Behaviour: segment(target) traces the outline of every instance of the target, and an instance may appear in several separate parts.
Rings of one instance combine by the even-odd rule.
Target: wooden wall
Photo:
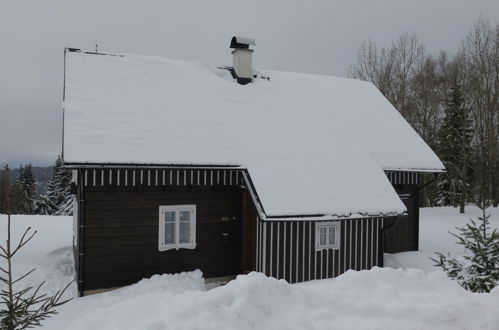
[[[418,184],[421,179],[421,174],[414,172],[398,172],[390,171],[385,173],[408,210],[407,216],[401,217],[396,220],[390,220],[395,221],[394,225],[387,229],[384,234],[385,243],[384,252],[393,253],[408,251],[417,251],[419,246],[419,197]]]
[[[247,192],[241,170],[235,169],[136,168],[132,169],[78,169],[78,240],[75,251],[78,287],[81,294],[85,291],[127,285],[156,274],[177,272],[201,269],[206,277],[227,276],[253,270],[294,283],[302,281],[335,277],[349,269],[360,270],[383,265],[383,227],[393,219],[374,218],[339,220],[341,246],[337,249],[315,250],[315,221],[261,221]],[[197,248],[158,252],[159,205],[197,204]],[[417,193],[418,175],[393,173],[386,174],[409,209],[408,219],[401,219],[384,235],[386,251],[417,249],[418,220]]]
[[[381,249],[381,229],[384,223],[384,218],[368,218],[364,219],[340,220],[340,248],[315,251],[315,221],[257,221],[257,235],[256,270],[262,272],[267,275],[293,283],[318,279],[332,278],[344,273],[347,269],[361,270],[383,265]]]
[[[180,272],[201,269],[206,277],[214,277],[239,274],[241,270],[241,245],[242,193],[240,172],[233,170],[160,170],[152,169],[122,170],[80,170],[79,180],[82,190],[79,206],[80,212],[80,225],[77,268],[80,292],[90,290],[128,285],[155,274]],[[197,247],[193,249],[170,250],[162,252],[158,251],[159,205],[181,205],[183,204],[197,204],[196,237]]]

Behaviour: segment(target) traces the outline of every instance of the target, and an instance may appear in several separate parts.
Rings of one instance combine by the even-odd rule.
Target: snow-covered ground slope
[[[439,271],[432,271],[431,263],[422,261],[435,251],[462,253],[454,244],[454,239],[447,232],[457,226],[462,226],[469,217],[476,217],[479,213],[477,209],[469,207],[467,215],[459,215],[457,209],[449,208],[421,209],[421,252],[387,255],[385,261],[391,264],[424,269],[405,269],[377,268],[362,272],[349,271],[335,279],[316,281],[293,285],[254,273],[240,277],[224,286],[207,290],[200,271],[170,275],[158,275],[118,290],[76,299],[59,308],[60,313],[44,323],[44,328],[58,330],[77,329],[142,329],[146,330],[179,329],[425,329],[499,329],[499,288],[488,294],[478,294],[467,292]],[[72,235],[71,217],[13,216],[13,231],[17,237],[25,226],[31,226],[40,231],[33,242],[22,251],[14,265],[18,269],[36,266],[38,271],[23,283],[33,284],[41,280],[49,280],[44,289],[52,292],[63,287],[72,277],[72,260],[69,247]],[[492,214],[491,223],[499,228],[499,209],[489,209]],[[4,241],[6,217],[0,215],[0,241]]]
[[[450,253],[453,255],[462,255],[464,251],[463,246],[454,243],[458,240],[448,232],[448,231],[458,234],[458,230],[454,227],[464,227],[470,218],[475,220],[482,214],[481,210],[474,206],[468,205],[465,210],[466,214],[459,214],[459,209],[450,207],[432,208],[420,208],[420,228],[419,251],[393,254],[385,254],[385,266],[395,268],[417,268],[422,269],[428,272],[435,270],[434,263],[428,258],[435,257],[435,252]],[[490,221],[491,227],[495,228],[499,228],[499,208],[487,208],[487,214],[491,214]]]

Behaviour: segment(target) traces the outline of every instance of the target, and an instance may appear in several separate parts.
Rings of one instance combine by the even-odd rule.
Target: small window
[[[316,225],[315,248],[318,250],[323,249],[327,249],[329,248],[336,249],[340,247],[340,229],[339,222],[317,222]]]
[[[160,251],[164,251],[172,249],[181,249],[179,248],[194,249],[196,246],[195,234],[196,216],[196,205],[176,205],[172,206],[159,206],[159,242],[158,247]]]

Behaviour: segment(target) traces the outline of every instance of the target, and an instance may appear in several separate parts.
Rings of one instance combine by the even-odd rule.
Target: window
[[[316,222],[315,248],[318,250],[323,249],[333,248],[331,249],[336,249],[340,247],[340,227],[339,222]]]
[[[158,247],[160,251],[164,251],[172,249],[181,249],[179,248],[194,249],[196,246],[196,240],[195,236],[196,230],[196,205],[176,205],[174,206],[159,206],[159,240]]]

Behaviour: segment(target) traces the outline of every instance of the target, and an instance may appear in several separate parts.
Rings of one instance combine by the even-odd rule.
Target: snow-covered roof
[[[70,164],[96,163],[131,164],[149,164],[238,165],[248,170],[267,216],[311,214],[341,215],[356,214],[400,214],[405,208],[385,176],[383,170],[406,170],[439,171],[444,167],[433,152],[373,85],[362,81],[318,75],[270,71],[263,72],[270,80],[257,78],[245,86],[237,84],[228,71],[211,65],[156,57],[131,55],[121,56],[98,55],[81,52],[66,52],[65,84],[64,161]]]

